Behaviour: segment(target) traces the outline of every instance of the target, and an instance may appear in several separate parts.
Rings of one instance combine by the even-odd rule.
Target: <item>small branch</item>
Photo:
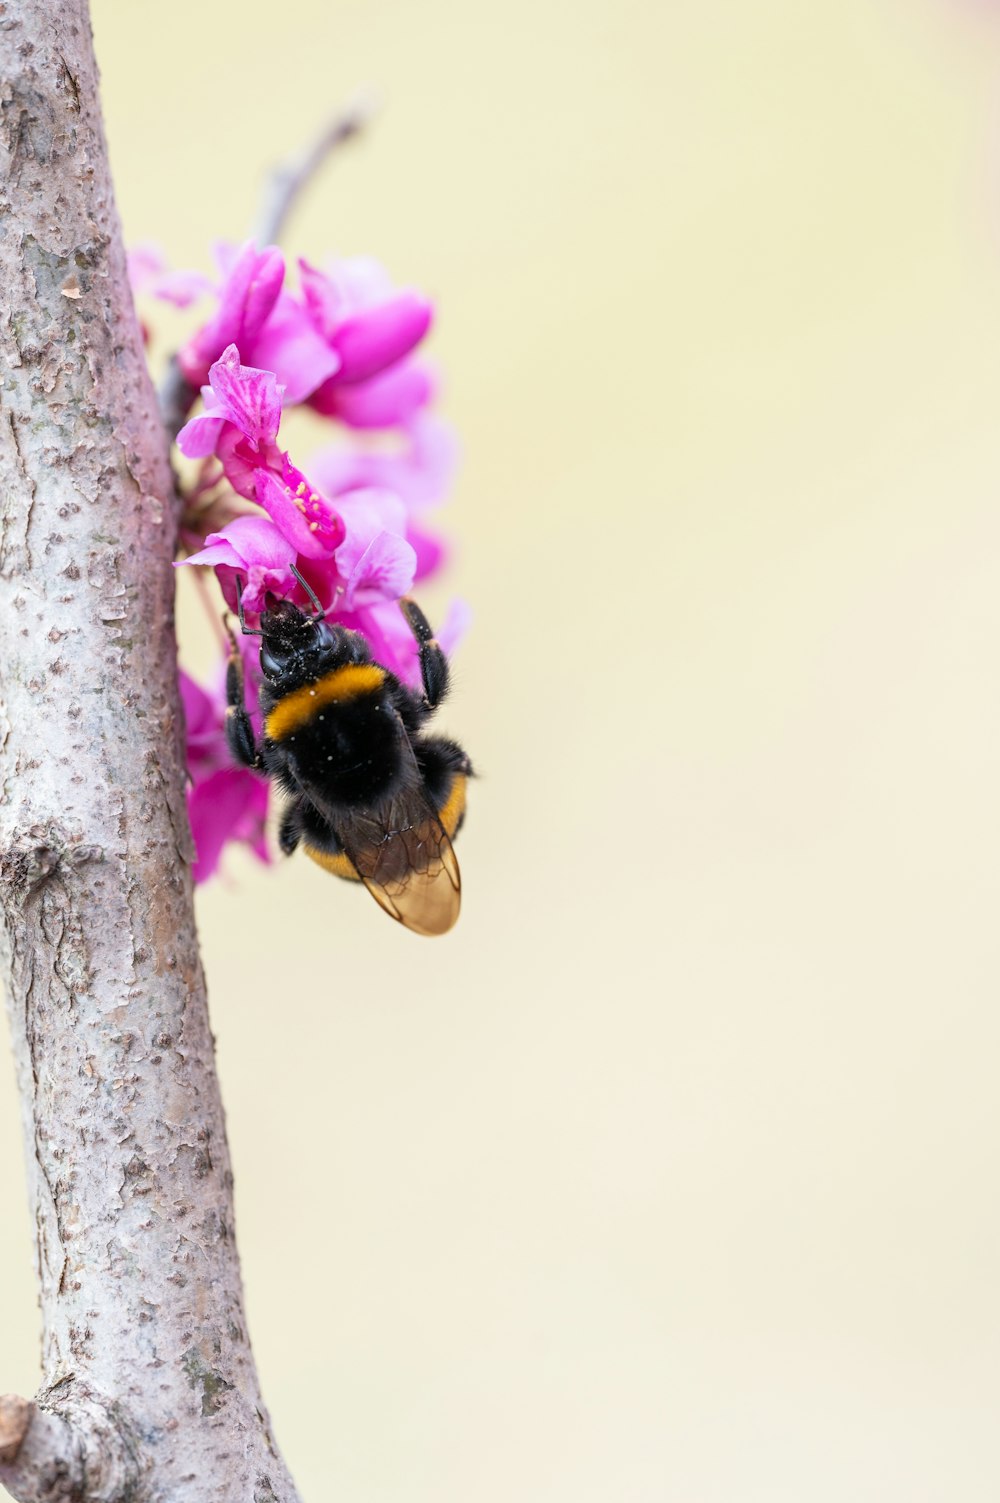
[[[273,169],[265,181],[258,213],[250,236],[259,247],[278,242],[297,200],[331,154],[356,137],[368,126],[375,112],[375,105],[369,96],[359,94],[351,104],[334,115],[315,139]],[[177,358],[172,356],[156,393],[164,426],[172,443],[186,420],[199,393],[182,374]]]
[[[117,1408],[93,1400],[69,1401],[65,1413],[13,1395],[0,1397],[0,1484],[20,1503],[120,1503],[140,1497],[141,1462],[137,1451],[117,1425]],[[54,1401],[55,1388],[42,1395],[47,1402]]]
[[[162,422],[172,444],[184,424],[198,395],[197,389],[190,384],[182,372],[176,355],[172,355],[157,391],[157,400]]]
[[[34,1503],[41,1498],[56,1503],[77,1497],[84,1481],[82,1448],[74,1442],[72,1431],[65,1421],[20,1397],[9,1395],[0,1398],[0,1482],[19,1503]]]
[[[16,1461],[29,1428],[34,1411],[33,1406],[29,1401],[14,1395],[0,1396],[0,1466],[9,1466]]]
[[[371,97],[360,95],[348,107],[334,116],[312,142],[273,169],[265,182],[258,213],[251,236],[259,247],[279,242],[288,219],[300,195],[333,152],[359,135],[370,122],[376,110]]]

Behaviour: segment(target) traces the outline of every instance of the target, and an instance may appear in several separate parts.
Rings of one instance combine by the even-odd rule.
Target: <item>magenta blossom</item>
[[[310,399],[310,405],[322,415],[340,420],[351,428],[378,430],[406,424],[433,401],[434,384],[428,369],[414,360],[403,360],[389,370],[364,381],[352,384],[332,378],[315,391]]]
[[[339,507],[341,496],[357,489],[388,491],[400,498],[406,510],[404,535],[416,554],[416,582],[435,572],[446,559],[445,544],[419,520],[419,514],[444,500],[455,468],[455,446],[450,430],[442,422],[423,414],[403,429],[403,447],[390,452],[332,446],[319,450],[310,460],[310,471],[321,490]]]
[[[251,241],[232,257],[226,247],[219,252],[225,275],[219,294],[219,306],[212,318],[200,328],[179,353],[178,360],[184,375],[193,386],[199,386],[208,376],[210,368],[228,346],[235,345],[246,350],[250,349],[277,301],[285,275],[284,257],[276,247],[268,247],[258,252]]]
[[[417,564],[416,552],[406,538],[406,514],[402,502],[391,492],[374,489],[360,489],[341,494],[337,504],[345,526],[345,537],[334,554],[333,568],[319,571],[317,592],[324,604],[328,603],[338,612],[381,601],[395,601],[408,592],[413,583]]]
[[[178,448],[201,467],[189,486],[181,536],[195,550],[183,563],[213,568],[230,611],[241,603],[252,626],[275,596],[310,610],[317,598],[328,618],[365,635],[375,660],[417,688],[421,680],[416,644],[398,602],[416,582],[436,572],[444,557],[444,544],[428,528],[424,515],[444,501],[455,461],[450,431],[429,414],[436,385],[419,352],[433,315],[430,303],[415,292],[395,289],[378,263],[361,259],[336,262],[323,270],[300,260],[298,287],[287,286],[284,257],[274,246],[259,251],[252,243],[218,252],[221,279],[215,287],[196,274],[169,274],[155,249],[141,246],[133,258],[134,283],[183,307],[209,288],[217,304],[177,357],[187,381],[201,386],[202,409],[180,429]],[[257,775],[233,765],[225,738],[223,688],[208,692],[183,676],[181,685],[187,711],[191,819],[198,851],[197,880],[211,876],[227,839],[241,839],[266,860],[263,834],[268,787]],[[281,444],[282,413],[303,403],[340,426],[341,443],[319,449],[304,475]],[[465,628],[465,607],[455,605],[436,633],[447,652]],[[258,683],[255,638],[239,638],[250,691]]]
[[[180,688],[187,729],[187,757],[190,780],[187,801],[196,854],[193,872],[195,882],[204,882],[216,872],[224,845],[232,839],[247,844],[261,861],[270,860],[264,835],[268,801],[268,782],[247,769],[233,766],[224,730],[226,707],[224,681],[221,675],[216,693],[209,693],[181,669]],[[248,684],[255,682],[248,674]]]
[[[282,390],[272,372],[242,365],[236,345],[230,345],[209,372],[209,385],[201,390],[206,412],[188,422],[178,435],[179,449],[190,458],[219,457],[227,479],[237,493],[260,504],[300,555],[316,558],[328,556],[344,537],[343,523],[334,509],[276,444],[281,417]]]
[[[393,292],[382,269],[369,260],[344,261],[325,274],[300,258],[299,269],[305,306],[318,333],[338,355],[338,369],[313,391],[309,402],[320,412],[360,427],[386,427],[403,422],[430,399],[432,388],[428,375],[417,367],[401,365],[425,336],[432,320],[432,305],[413,291]]]
[[[244,608],[257,615],[265,609],[265,597],[269,591],[281,597],[292,595],[297,586],[291,569],[296,560],[296,551],[273,522],[264,516],[245,515],[236,518],[218,532],[209,535],[204,548],[179,562],[178,566],[189,564],[209,565],[215,568],[224,597],[231,610],[238,609],[237,577],[242,579]]]
[[[411,686],[420,687],[421,672],[414,638],[397,603],[386,601],[337,615],[340,623],[363,634],[368,642],[375,660]],[[463,601],[453,601],[435,635],[446,654],[450,655],[465,634],[471,617],[468,608]]]
[[[456,448],[451,429],[439,419],[423,414],[401,428],[402,445],[396,448],[375,450],[333,445],[318,450],[311,458],[310,471],[319,487],[330,497],[356,487],[377,487],[391,490],[403,500],[409,513],[435,507],[445,499],[455,471]]]
[[[193,385],[200,385],[228,345],[237,345],[248,364],[274,373],[288,406],[309,400],[319,412],[360,428],[386,428],[408,420],[431,400],[433,385],[427,372],[407,359],[429,330],[432,306],[416,292],[394,290],[382,268],[367,260],[343,261],[325,273],[300,260],[301,296],[297,297],[284,288],[285,262],[279,250],[271,246],[260,252],[249,242],[238,253],[223,247],[219,253],[223,274],[217,311],[178,354],[182,371]]]
[[[295,542],[277,520],[244,514],[207,538],[205,547],[181,563],[214,566],[227,603],[234,611],[237,607],[236,577],[242,578],[244,610],[254,616],[265,609],[267,592],[304,604],[309,599],[291,572],[295,564],[323,604],[336,612],[398,599],[411,588],[417,568],[417,554],[405,537],[405,511],[400,500],[389,492],[357,490],[340,497],[345,534],[334,555],[297,554]]]
[[[184,270],[170,271],[160,247],[151,242],[143,242],[127,252],[127,274],[134,294],[148,294],[181,308],[186,308],[198,300],[211,286],[210,280],[202,273]]]

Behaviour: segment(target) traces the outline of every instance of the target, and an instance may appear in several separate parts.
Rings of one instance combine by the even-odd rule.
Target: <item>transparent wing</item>
[[[451,841],[421,792],[416,796],[399,796],[378,817],[366,816],[352,821],[349,829],[340,833],[343,844],[365,886],[387,913],[410,930],[423,935],[440,935],[450,930],[459,916],[461,897],[460,872]]]
[[[391,917],[415,933],[431,936],[448,932],[458,919],[461,902],[461,877],[452,843],[426,796],[409,740],[400,722],[400,732],[405,778],[400,791],[378,808],[334,817],[331,811],[326,814],[344,850],[370,894]]]

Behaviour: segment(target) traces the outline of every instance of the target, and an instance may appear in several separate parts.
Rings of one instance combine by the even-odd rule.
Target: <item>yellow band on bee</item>
[[[456,773],[447,799],[438,812],[438,817],[442,826],[450,838],[454,836],[466,806],[467,778],[465,774]]]
[[[355,881],[360,880],[357,870],[345,852],[326,853],[304,843],[302,848],[308,856],[325,870],[340,877]]]
[[[270,740],[278,742],[305,726],[325,706],[359,697],[378,690],[385,682],[384,671],[376,664],[344,665],[312,683],[304,685],[288,694],[269,712],[265,724],[265,734]]]

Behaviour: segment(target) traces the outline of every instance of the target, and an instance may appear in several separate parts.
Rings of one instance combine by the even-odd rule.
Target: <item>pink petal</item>
[[[470,627],[472,619],[472,609],[465,600],[458,598],[452,600],[436,633],[436,637],[445,654],[450,657],[466,635]]]
[[[211,536],[206,546],[197,552],[174,562],[174,568],[193,564],[214,567],[222,565],[231,565],[237,568],[245,567],[244,562],[231,543],[222,532]]]
[[[318,451],[310,460],[310,472],[315,482],[327,495],[336,496],[354,487],[379,487],[394,491],[412,509],[434,505],[444,499],[454,471],[457,447],[451,429],[438,419],[424,413],[408,425],[405,431],[408,446],[400,452],[393,453],[350,450],[333,446]]]
[[[319,335],[329,344],[339,325],[349,312],[351,306],[333,279],[300,257],[298,264],[305,309]]]
[[[244,354],[266,370],[273,371],[284,387],[283,400],[288,407],[299,403],[337,372],[340,366],[340,358],[316,329],[306,310],[288,294],[283,293],[269,319]]]
[[[217,770],[188,790],[188,810],[196,851],[193,873],[195,882],[200,883],[209,879],[217,869],[224,845],[231,839],[247,840],[259,851],[267,809],[268,787],[266,782],[245,769],[230,767]]]
[[[426,368],[415,363],[398,366],[368,380],[349,385],[330,380],[313,392],[310,404],[323,415],[337,418],[356,429],[375,429],[403,425],[432,400],[435,384]]]
[[[309,487],[303,476],[294,484],[284,483],[268,470],[261,468],[255,472],[256,500],[266,511],[289,544],[304,557],[317,559],[329,556],[338,545],[343,535],[343,525],[338,515],[324,498]],[[290,471],[289,479],[293,481],[298,472]]]
[[[341,359],[341,369],[336,378],[338,382],[351,383],[371,378],[408,354],[425,335],[431,323],[432,306],[416,293],[404,292],[374,307],[362,310],[344,320],[333,333],[331,342]]]
[[[351,490],[338,497],[338,508],[345,530],[345,537],[338,549],[338,562],[343,570],[345,559],[355,560],[378,532],[386,530],[404,534],[406,530],[406,508],[394,492],[382,488],[369,487]]]
[[[348,610],[377,599],[397,599],[411,587],[416,566],[416,553],[405,537],[405,510],[398,498],[388,491],[364,490],[348,493],[338,499],[338,503],[346,531],[336,555],[337,567],[345,585],[344,608]]]
[[[220,410],[254,446],[260,447],[275,440],[281,419],[282,392],[272,371],[241,365],[239,351],[235,344],[230,344],[210,369],[209,378],[212,390],[218,401]]]
[[[260,615],[266,608],[268,595],[272,594],[282,598],[290,596],[295,590],[294,577],[288,568],[268,568],[255,564],[234,568],[224,564],[216,568],[216,577],[228,607],[234,614],[238,612],[241,597],[245,613],[251,617]]]
[[[393,285],[388,271],[380,261],[370,256],[354,256],[336,260],[327,266],[326,277],[334,289],[341,306],[341,319],[351,312],[383,302],[393,295]]]
[[[224,420],[209,414],[202,414],[188,421],[181,429],[176,439],[181,452],[190,458],[204,458],[215,453],[219,442]]]
[[[187,564],[205,565],[217,568],[227,566],[247,574],[254,569],[290,585],[294,577],[291,573],[291,565],[295,562],[296,550],[270,518],[254,515],[239,516],[218,532],[209,535],[204,548],[177,563],[178,567]]]
[[[151,288],[154,296],[179,308],[188,308],[212,290],[211,280],[203,273],[192,270],[179,269],[175,271],[165,271],[156,279]]]
[[[248,242],[243,254],[247,259],[249,274],[245,282],[238,282],[234,274],[234,286],[228,293],[234,307],[239,307],[241,312],[240,333],[248,343],[254,339],[273,309],[281,290],[285,274],[285,264],[282,252],[276,246],[266,247],[259,253],[255,252],[252,242]]]
[[[178,678],[185,721],[187,762],[193,776],[197,776],[198,770],[217,763],[221,750],[225,744],[220,708],[204,688],[180,668]]]
[[[141,242],[127,251],[126,260],[127,274],[133,292],[137,293],[146,289],[150,283],[164,271],[166,264],[164,255],[160,247],[154,242]]]
[[[249,346],[256,337],[275,304],[283,282],[285,267],[281,252],[274,246],[258,252],[252,242],[247,242],[232,263],[220,292],[220,303],[216,314],[200,329],[180,352],[178,358],[182,371],[192,384],[200,384],[211,365],[229,344]]]
[[[295,551],[273,522],[267,518],[256,515],[244,515],[236,518],[217,534],[211,537],[224,538],[233,545],[244,563],[258,565],[266,568],[283,569],[295,561]]]
[[[384,530],[375,536],[358,559],[345,581],[344,605],[348,610],[378,599],[397,600],[411,588],[416,565],[416,555],[410,544],[397,534]]]
[[[447,548],[441,539],[412,525],[407,528],[406,538],[415,551],[416,561],[415,582],[422,581],[442,567],[447,557]]]

